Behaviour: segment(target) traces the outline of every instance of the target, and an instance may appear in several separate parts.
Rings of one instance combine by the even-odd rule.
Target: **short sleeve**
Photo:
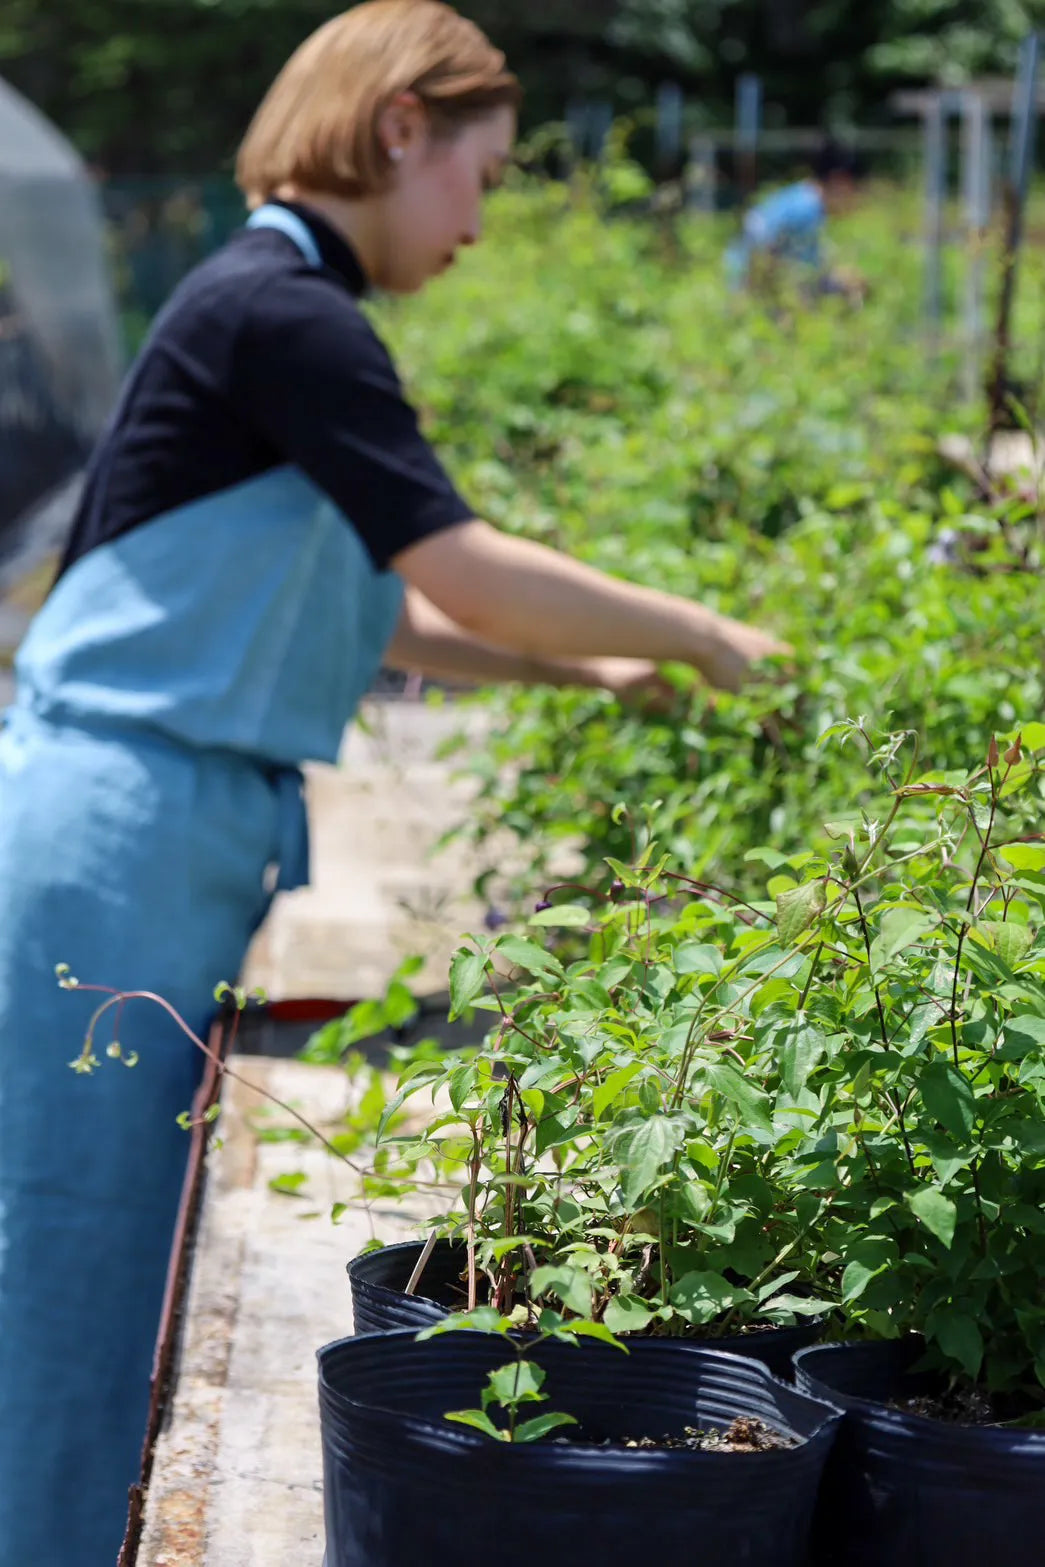
[[[237,400],[253,424],[285,461],[299,466],[349,518],[378,568],[385,568],[399,551],[445,528],[470,519],[475,514],[459,494],[420,429],[416,412],[406,397],[388,351],[351,295],[335,282],[303,267],[269,279],[246,308],[235,348],[233,378]]]

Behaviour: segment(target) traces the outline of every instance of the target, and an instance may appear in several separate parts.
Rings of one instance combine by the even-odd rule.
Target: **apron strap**
[[[276,889],[286,892],[309,882],[309,833],[302,772],[296,766],[277,769],[273,779],[278,796],[279,869]],[[246,227],[255,229],[268,228],[282,233],[292,240],[310,266],[318,269],[322,264],[322,257],[314,237],[307,225],[296,213],[276,204],[265,204],[250,214]]]
[[[316,269],[322,266],[322,259],[320,251],[312,232],[302,218],[288,209],[274,204],[266,204],[253,211],[245,224],[249,228],[269,228],[281,232],[293,241],[309,264]]]

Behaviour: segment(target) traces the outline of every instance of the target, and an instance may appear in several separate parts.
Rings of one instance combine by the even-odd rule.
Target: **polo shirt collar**
[[[361,296],[369,289],[369,283],[355,250],[333,226],[313,208],[299,202],[270,197],[271,204],[282,207],[293,213],[306,223],[318,247],[324,266],[338,276],[353,295]]]

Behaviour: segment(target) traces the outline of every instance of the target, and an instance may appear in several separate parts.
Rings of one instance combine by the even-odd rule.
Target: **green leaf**
[[[958,1363],[969,1377],[974,1379],[978,1376],[983,1359],[984,1347],[982,1335],[976,1321],[964,1314],[948,1310],[940,1316],[933,1335],[940,1347],[947,1356]]]
[[[562,976],[563,972],[562,966],[558,959],[536,943],[514,935],[508,935],[500,939],[496,945],[496,950],[515,966],[537,975],[547,975],[557,978]]]
[[[854,1301],[862,1295],[870,1282],[896,1263],[897,1249],[894,1241],[883,1237],[867,1236],[856,1242],[849,1250],[841,1284],[842,1299],[847,1302]]]
[[[1040,1054],[1045,1043],[1045,1019],[1031,1014],[1020,1014],[1007,1020],[1004,1026],[1003,1041],[996,1053],[996,1059],[1005,1061],[1022,1060],[1030,1055]]]
[[[666,1163],[671,1159],[683,1139],[683,1128],[680,1122],[666,1115],[651,1115],[615,1141],[614,1150],[622,1168],[622,1185],[625,1202],[632,1205],[647,1192]]]
[[[592,921],[591,911],[582,905],[565,903],[540,910],[530,916],[529,924],[544,927],[580,928],[588,926]]]
[[[613,1334],[623,1334],[641,1332],[653,1318],[653,1312],[636,1296],[613,1296],[609,1302],[603,1315],[603,1321]]]
[[[1039,1117],[1038,1119],[1016,1118],[1006,1120],[1005,1133],[1021,1151],[1036,1156],[1045,1155],[1045,1119]]]
[[[919,1140],[928,1152],[937,1176],[940,1187],[946,1186],[958,1171],[965,1167],[975,1155],[970,1148],[958,1149],[945,1137],[937,1132],[919,1129]]]
[[[476,1084],[477,1072],[474,1064],[469,1063],[456,1068],[450,1075],[448,1086],[448,1097],[454,1110],[459,1111]]]
[[[484,1408],[495,1402],[506,1408],[526,1401],[540,1401],[543,1396],[540,1391],[546,1378],[546,1372],[532,1361],[521,1358],[490,1371],[482,1397]]]
[[[792,945],[796,940],[821,914],[826,904],[826,883],[820,879],[781,893],[775,898],[778,935],[784,946]]]
[[[502,1316],[495,1307],[483,1306],[464,1313],[455,1313],[418,1331],[415,1337],[417,1342],[459,1331],[473,1331],[506,1334],[514,1327],[510,1318]]]
[[[781,866],[789,863],[788,856],[768,846],[758,846],[745,851],[744,858],[745,862],[760,862],[766,865],[770,871],[775,871]]]
[[[419,1009],[417,1000],[407,986],[397,979],[393,979],[389,984],[381,1005],[385,1024],[392,1029],[400,1028],[415,1017]]]
[[[895,957],[921,938],[933,925],[932,919],[921,910],[905,907],[895,907],[887,910],[882,918],[878,934],[871,943],[870,961],[871,969],[877,971],[885,966]]]
[[[730,1060],[717,1060],[707,1064],[704,1071],[705,1079],[709,1086],[733,1104],[745,1125],[769,1132],[773,1130],[772,1110],[770,1100],[763,1090],[743,1075]]]
[[[451,1004],[449,1015],[451,1021],[460,1017],[483,988],[487,961],[485,954],[462,947],[455,952],[450,967],[449,985]]]
[[[551,1148],[571,1142],[579,1135],[577,1127],[577,1112],[574,1107],[570,1107],[559,1116],[546,1116],[538,1123],[535,1139],[535,1151],[539,1157]]]
[[[1011,865],[1018,870],[1041,871],[1045,870],[1045,844],[1019,843],[1012,843],[999,846],[997,851]]]
[[[693,1270],[683,1275],[670,1290],[669,1300],[678,1312],[694,1325],[698,1326],[706,1324],[739,1301],[752,1298],[749,1292],[731,1283],[720,1274],[709,1270]]]
[[[986,936],[1002,961],[1010,968],[1014,968],[1033,944],[1034,934],[1030,927],[1010,921],[983,921],[975,928]]]
[[[820,1030],[799,1013],[788,1027],[777,1034],[775,1042],[777,1049],[781,1080],[788,1094],[796,1099],[805,1086],[809,1076],[826,1051],[826,1039]]]
[[[590,1317],[592,1308],[592,1284],[589,1275],[579,1268],[563,1264],[551,1264],[538,1267],[530,1275],[530,1288],[532,1295],[536,1297],[548,1292],[556,1296],[566,1308],[583,1317]]]
[[[1045,723],[1037,722],[1031,722],[1022,726],[1020,732],[1024,751],[1037,751],[1045,748]]]
[[[952,1245],[957,1217],[957,1208],[955,1203],[936,1187],[924,1187],[907,1196],[908,1206],[918,1219],[949,1249]]]
[[[269,1189],[278,1194],[294,1196],[304,1195],[299,1188],[304,1186],[308,1178],[306,1173],[298,1171],[281,1174],[270,1179],[268,1183]]]
[[[673,956],[673,965],[676,972],[682,974],[719,975],[724,965],[723,956],[719,949],[710,945],[692,942],[683,942],[675,950]]]
[[[539,1244],[537,1238],[531,1235],[517,1235],[498,1238],[488,1243],[490,1254],[495,1261],[500,1261],[513,1250],[517,1250],[527,1245]]]
[[[500,1430],[493,1422],[487,1414],[480,1410],[473,1409],[447,1412],[445,1416],[446,1420],[474,1428],[497,1441],[508,1441],[508,1432]]]
[[[613,1331],[604,1323],[586,1320],[570,1319],[557,1330],[556,1336],[567,1338],[575,1342],[577,1337],[591,1338],[605,1343],[627,1353],[626,1346],[619,1342]]]
[[[763,1303],[761,1309],[766,1312],[775,1311],[784,1311],[799,1316],[820,1317],[833,1309],[833,1303],[827,1300],[800,1296],[788,1293],[783,1293],[772,1297]]]
[[[642,885],[642,877],[637,875],[634,868],[608,855],[605,861],[614,872],[617,878],[623,882],[626,887],[638,887]]]
[[[550,1412],[519,1423],[515,1426],[514,1443],[530,1443],[538,1440],[552,1430],[568,1425],[577,1425],[575,1417],[563,1412]]]
[[[602,1013],[610,1011],[614,1004],[612,996],[598,980],[592,977],[587,977],[571,982],[570,995],[574,1008],[581,1006],[595,1012]]]
[[[622,1094],[627,1086],[643,1069],[643,1062],[634,1060],[628,1065],[610,1074],[606,1079],[592,1094],[592,1112],[595,1119],[600,1119],[604,1110]]]
[[[971,1136],[975,1114],[975,1101],[970,1085],[964,1076],[949,1063],[937,1061],[926,1067],[919,1080],[919,1092],[925,1108],[952,1136],[968,1140]]]

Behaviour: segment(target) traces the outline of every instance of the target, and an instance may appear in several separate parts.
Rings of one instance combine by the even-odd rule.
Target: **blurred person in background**
[[[863,170],[857,154],[828,140],[817,154],[809,177],[770,193],[745,213],[741,236],[727,251],[727,269],[732,285],[774,289],[786,276],[793,279],[805,295],[840,294],[858,304],[866,295],[866,283],[856,271],[832,266],[825,256],[824,236],[828,218],[846,215],[855,205]]]
[[[780,649],[770,636],[683,599],[619,581],[478,519],[429,448],[388,353],[358,303],[369,288],[414,293],[480,238],[483,194],[497,186],[512,155],[519,89],[502,56],[470,22],[431,0],[372,0],[326,23],[291,57],[259,109],[239,153],[237,176],[252,215],[247,226],[182,283],[155,322],[96,452],[59,576],[17,655],[17,695],[0,738],[0,1533],[3,1567],[112,1567],[123,1534],[128,1488],[138,1477],[152,1354],[188,1146],[175,1117],[190,1106],[202,1058],[181,1030],[147,1002],[129,1002],[117,1023],[122,1056],[84,1077],[72,1073],[97,996],[57,987],[56,963],[88,982],[161,994],[199,1035],[207,1028],[218,982],[234,980],[275,890],[307,881],[307,831],[300,764],[336,760],[344,729],[381,664],[469,681],[577,683],[640,699],[664,697],[658,661],[686,661],[716,687],[737,688],[752,663]]]

